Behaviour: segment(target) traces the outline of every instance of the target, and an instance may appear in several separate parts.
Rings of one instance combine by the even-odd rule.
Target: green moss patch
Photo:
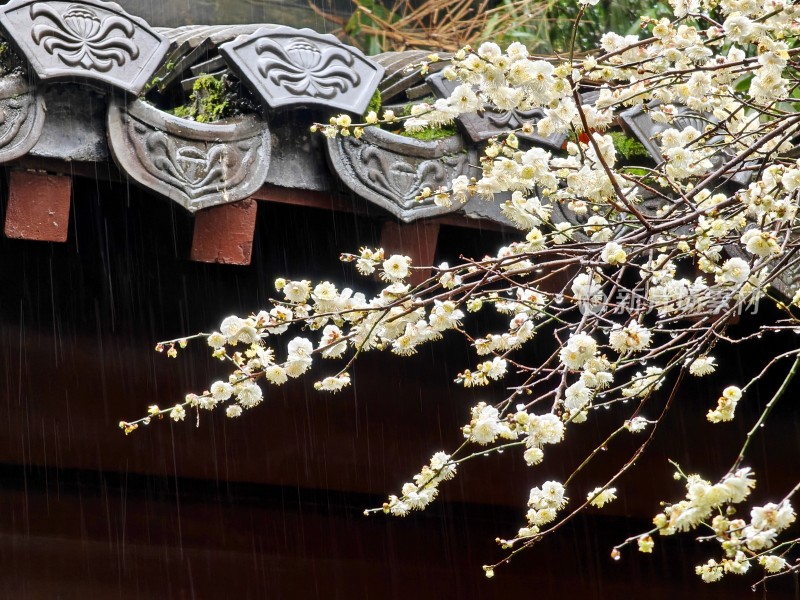
[[[379,115],[382,105],[382,99],[380,90],[376,89],[368,105],[364,114],[365,116],[372,111]]]
[[[173,108],[172,112],[175,116],[196,121],[202,123],[206,123],[221,120],[234,114],[234,107],[230,100],[230,92],[225,80],[209,75],[205,75],[198,78],[193,85],[192,93],[187,104]]]
[[[650,154],[646,149],[639,141],[628,136],[621,132],[616,131],[612,131],[608,133],[611,137],[615,148],[626,160],[633,160],[639,158],[652,158]]]
[[[417,139],[423,141],[434,141],[450,137],[457,134],[456,126],[444,126],[442,127],[434,127],[428,128],[415,132],[409,132],[405,130],[402,130],[398,132],[401,136]]]

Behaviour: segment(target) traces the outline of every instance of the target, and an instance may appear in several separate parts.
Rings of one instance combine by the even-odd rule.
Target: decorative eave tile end
[[[169,48],[169,41],[140,18],[130,15],[118,4],[96,0],[49,1],[35,0],[13,0],[0,8],[0,25],[9,40],[28,61],[31,68],[41,80],[74,80],[115,87],[136,95],[142,91],[162,62]]]
[[[456,176],[470,173],[477,160],[477,151],[468,149],[459,135],[436,141],[423,141],[391,133],[375,127],[367,127],[361,139],[341,136],[327,140],[327,151],[331,169],[345,186],[358,195],[380,206],[406,223],[420,218],[438,216],[457,211],[463,207],[457,201],[448,207],[436,205],[431,197],[421,201],[415,198],[425,186],[433,190],[442,187],[447,187]]]
[[[247,198],[260,188],[266,177],[270,162],[271,138],[266,124],[253,115],[236,117],[223,122],[204,124],[179,118],[159,110],[140,100],[134,100],[126,104],[112,99],[108,115],[108,138],[111,152],[119,168],[141,185],[172,199],[191,212],[217,205],[235,202]]]
[[[46,111],[44,98],[40,94],[36,94],[25,78],[19,75],[10,75],[0,79],[0,113],[3,117],[0,127],[0,163],[11,161],[28,153],[38,141],[44,126]]]
[[[366,109],[384,73],[384,68],[368,58],[359,50],[341,43],[333,35],[317,33],[311,30],[280,26],[273,28],[261,28],[249,36],[244,36],[220,46],[220,51],[231,67],[270,108],[298,105],[312,105],[333,110],[362,114]]]

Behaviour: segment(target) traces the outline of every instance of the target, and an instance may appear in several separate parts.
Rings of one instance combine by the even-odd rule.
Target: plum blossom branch
[[[441,73],[455,85],[450,95],[413,106],[402,116],[391,109],[369,112],[360,124],[347,114],[313,127],[326,136],[362,136],[366,127],[398,128],[410,133],[453,123],[461,115],[493,109],[541,114],[540,118],[488,140],[474,175],[460,175],[443,188],[419,190],[419,197],[444,207],[478,198],[495,202],[519,235],[488,257],[435,266],[426,280],[412,287],[408,280],[416,268],[409,257],[367,247],[340,257],[367,279],[361,292],[326,281],[276,279],[278,297],[256,314],[226,317],[217,331],[162,342],[158,347],[174,358],[189,341],[205,339],[213,355],[231,368],[228,376],[170,408],[151,406],[146,417],[119,424],[128,434],[162,417],[182,421],[188,412],[222,408],[231,419],[265,402],[272,389],[314,371],[319,363],[335,364],[332,375],[319,377],[314,387],[335,393],[350,386],[353,363],[366,352],[387,352],[404,358],[447,336],[464,339],[473,355],[455,379],[459,386],[500,390],[468,408],[453,451],[441,450],[376,511],[402,517],[433,503],[445,483],[476,458],[508,451],[532,469],[546,461],[550,446],[592,433],[581,425],[606,408],[617,421],[609,434],[593,443],[564,482],[547,480],[529,490],[525,524],[513,538],[499,541],[511,553],[485,570],[487,575],[591,507],[602,508],[624,492],[622,477],[649,447],[668,410],[680,410],[679,391],[687,379],[717,373],[724,381],[705,418],[713,424],[735,419],[738,402],[785,357],[796,360],[743,441],[732,468],[716,480],[678,469],[676,476],[686,484],[686,497],[664,505],[650,529],[613,547],[614,559],[634,541],[641,552],[653,552],[653,536],[703,530],[720,554],[695,569],[706,583],[761,567],[766,578],[797,571],[797,543],[785,534],[796,519],[791,500],[798,487],[782,499],[750,507],[749,518],[734,518],[730,512],[748,500],[757,478],[744,461],[749,444],[786,391],[800,364],[799,351],[775,352],[758,373],[745,382],[720,369],[720,347],[744,348],[764,334],[778,337],[800,329],[800,220],[800,165],[795,148],[800,139],[798,48],[800,10],[791,0],[770,0],[766,5],[720,0],[672,0],[673,18],[642,18],[644,37],[606,32],[599,50],[579,57],[573,44],[568,57],[535,57],[519,42],[504,50],[492,41],[457,52]],[[620,435],[648,430],[646,437],[605,483],[589,482],[589,464]],[[622,112],[632,110],[650,121],[649,155],[636,162],[625,155],[619,140],[631,135],[619,125]],[[562,150],[545,150],[529,141],[528,135],[566,137]],[[759,302],[779,310],[780,321],[758,312]],[[755,322],[755,332],[736,328],[737,321]],[[579,9],[579,19],[596,3],[586,0]],[[657,418],[642,416],[656,406]]]

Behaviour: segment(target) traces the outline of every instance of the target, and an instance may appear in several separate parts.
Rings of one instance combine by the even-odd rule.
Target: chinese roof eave
[[[380,146],[388,137],[378,130],[356,153],[379,157],[389,176],[382,182],[371,171],[360,174],[367,185],[355,185],[351,172],[340,172],[337,147],[309,133],[311,121],[344,111],[360,115],[385,78],[384,92],[396,97],[413,87],[416,93],[427,85],[420,74],[403,74],[404,67],[417,56],[404,53],[368,57],[330,35],[278,25],[189,26],[173,29],[155,28],[114,3],[101,0],[56,1],[14,0],[0,8],[0,27],[27,70],[27,75],[17,73],[0,78],[0,101],[9,116],[0,132],[0,165],[131,180],[154,193],[173,200],[192,212],[246,199],[265,185],[359,197],[405,222],[455,213],[447,221],[470,224],[470,217],[507,225],[501,214],[457,206],[449,209],[412,199],[416,189],[431,182],[442,185],[459,172],[452,170],[454,152],[468,159],[458,159],[462,171],[474,168],[474,152],[458,136],[435,147],[450,148],[441,155],[428,143],[408,138],[391,141],[389,149]],[[152,107],[138,97],[146,87],[184,75],[195,76],[221,70],[239,77],[263,106],[252,115],[206,124],[178,118]]]

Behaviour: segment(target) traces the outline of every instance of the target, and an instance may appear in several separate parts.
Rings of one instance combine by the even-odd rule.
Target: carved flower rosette
[[[458,201],[447,207],[437,206],[431,198],[415,200],[420,190],[427,186],[433,190],[442,187],[449,187],[453,179],[460,175],[472,175],[478,172],[470,166],[477,164],[476,150],[468,150],[459,135],[435,141],[423,141],[387,132],[377,127],[367,127],[360,139],[339,136],[327,140],[327,151],[332,170],[346,187],[356,194],[380,206],[406,222],[456,211],[463,207]]]
[[[54,1],[28,0],[13,0],[0,8],[0,22],[7,37],[26,58],[39,79],[65,79],[84,80],[120,88],[138,95],[159,67],[168,50],[169,42],[141,19],[130,15],[117,4],[100,0]]]
[[[108,122],[109,146],[115,161],[121,170],[142,186],[174,200],[191,212],[208,207],[242,200],[253,194],[263,184],[268,171],[271,147],[270,133],[265,122],[253,115],[241,116],[209,124],[199,123],[170,115],[140,100],[134,100],[127,104],[112,101],[109,107]]]
[[[8,75],[0,79],[0,164],[20,157],[28,153],[38,141],[44,125],[46,111],[44,99],[33,90],[24,76],[17,75]]]

